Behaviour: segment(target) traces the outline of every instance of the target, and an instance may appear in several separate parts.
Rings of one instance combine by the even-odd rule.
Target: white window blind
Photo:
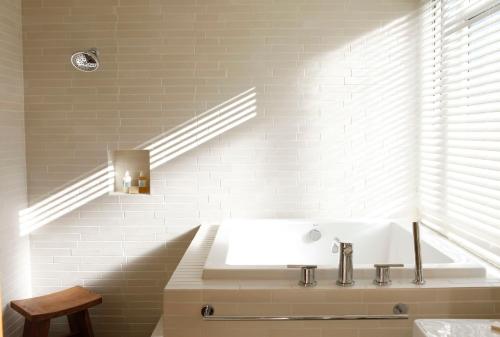
[[[422,68],[422,102],[420,152],[420,207],[422,222],[495,265],[500,267],[500,1],[476,0],[429,0],[423,13]]]

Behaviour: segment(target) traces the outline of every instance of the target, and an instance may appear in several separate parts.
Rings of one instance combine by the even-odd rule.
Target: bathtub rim
[[[281,280],[291,280],[296,277],[297,271],[292,269],[288,269],[286,265],[230,265],[225,262],[229,248],[228,239],[230,233],[229,226],[234,226],[239,222],[257,221],[261,222],[268,221],[275,221],[301,224],[306,223],[315,223],[321,225],[332,223],[370,223],[378,225],[396,225],[412,236],[410,225],[404,227],[402,223],[412,224],[407,219],[395,218],[342,218],[332,219],[278,218],[231,218],[223,221],[218,230],[203,267],[202,279],[241,279],[256,280],[260,279]],[[424,277],[429,278],[469,278],[473,277],[480,278],[486,277],[487,272],[486,267],[470,256],[470,254],[443,236],[424,226],[421,226],[421,240],[437,249],[452,260],[452,262],[427,264],[423,260]],[[368,279],[373,276],[374,272],[373,264],[354,264],[354,278]],[[414,264],[407,264],[401,269],[392,269],[391,274],[393,279],[414,277]],[[338,269],[333,265],[318,265],[317,276],[323,278],[335,278]],[[224,264],[219,260],[224,259]],[[266,275],[262,276],[264,270]],[[256,270],[261,271],[256,274]]]

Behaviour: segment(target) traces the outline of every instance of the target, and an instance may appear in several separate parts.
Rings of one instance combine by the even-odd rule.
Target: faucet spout
[[[353,247],[352,243],[342,242],[337,240],[340,254],[339,255],[339,261],[338,278],[336,284],[340,286],[351,286],[354,284],[353,275]]]
[[[412,282],[417,285],[421,285],[425,284],[425,281],[423,277],[422,259],[421,252],[420,241],[420,237],[419,222],[414,222],[412,223],[413,231],[414,251],[415,255],[415,278]]]

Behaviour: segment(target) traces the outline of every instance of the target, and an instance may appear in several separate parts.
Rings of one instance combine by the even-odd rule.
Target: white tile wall
[[[190,230],[200,223],[215,222],[227,217],[317,217],[385,216],[406,214],[414,208],[415,176],[414,172],[416,111],[414,11],[417,2],[412,0],[257,0],[182,0],[101,0],[97,1],[24,0],[23,13],[29,195],[31,201],[106,161],[107,149],[131,148],[254,86],[257,92],[258,116],[253,119],[152,172],[152,196],[105,196],[38,230],[31,236],[34,292],[41,293],[80,283],[104,294],[104,303],[92,313],[99,336],[145,336],[152,331],[161,311],[161,291],[192,237]],[[101,53],[102,69],[91,74],[74,71],[67,60],[73,51],[97,46]]]
[[[21,316],[11,310],[8,306],[10,300],[18,298],[29,297],[31,293],[29,259],[29,238],[19,236],[18,218],[17,214],[20,209],[25,208],[27,203],[24,116],[23,87],[22,30],[21,21],[21,0],[6,0],[0,2],[0,174],[1,180],[0,199],[0,287],[2,294],[2,308],[5,336],[19,336],[23,321]]]

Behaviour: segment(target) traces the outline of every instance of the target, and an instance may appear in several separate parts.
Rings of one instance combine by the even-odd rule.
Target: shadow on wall
[[[304,72],[296,79],[300,85],[284,87],[300,96],[300,110],[296,115],[292,113],[294,106],[273,107],[273,111],[265,110],[266,115],[271,116],[276,124],[286,126],[275,133],[270,132],[271,143],[267,146],[269,157],[283,155],[282,165],[276,164],[281,172],[272,178],[281,182],[283,186],[276,187],[269,183],[269,188],[283,189],[287,194],[300,195],[300,198],[279,198],[283,204],[282,211],[265,215],[285,218],[291,214],[296,217],[378,217],[405,216],[413,213],[416,199],[416,157],[419,102],[418,91],[419,78],[418,55],[419,36],[418,32],[419,14],[416,10],[396,18],[389,18],[388,22],[373,21],[373,31],[360,34],[345,43],[345,36],[327,37],[342,41],[342,46],[316,54],[312,53],[302,60]],[[268,108],[270,99],[285,98],[283,92],[260,94],[260,107]],[[275,204],[276,193],[269,192],[269,197],[262,203],[262,207]],[[285,141],[287,124],[296,129],[289,128],[289,134],[296,137]],[[287,141],[299,150],[292,152],[285,146]],[[302,204],[309,205],[308,209],[301,211]],[[309,174],[297,175],[296,171],[304,171]],[[345,19],[356,21],[354,15]],[[290,158],[296,159],[290,166]],[[332,205],[343,205],[336,208]]]
[[[136,148],[150,150],[150,161],[152,170],[214,138],[231,129],[255,117],[257,113],[257,102],[255,88],[251,88],[239,94],[175,128],[159,136]],[[55,191],[46,198],[19,212],[20,236],[26,235],[46,224],[57,219],[91,201],[101,196],[113,191],[114,180],[113,167],[103,165],[66,186]]]
[[[134,255],[130,255],[120,263],[121,268],[110,271],[106,270],[99,273],[99,278],[85,280],[82,286],[103,295],[103,303],[91,309],[91,315],[99,319],[93,319],[93,324],[95,335],[100,337],[133,336],[139,336],[144,335],[143,331],[151,331],[161,315],[163,302],[162,290],[180,261],[179,256],[182,256],[196,234],[198,227],[195,228],[164,243],[159,243],[155,249],[149,250],[150,245],[143,249],[138,244]],[[51,336],[58,336],[69,333],[67,320],[63,317],[52,322],[51,329]]]
[[[338,140],[344,144],[344,152],[339,154],[339,149],[332,145],[332,152],[340,156],[329,156],[332,165],[339,161],[344,168],[340,187],[333,177],[329,186],[337,186],[341,188],[331,191],[335,195],[340,189],[346,197],[345,206],[351,213],[347,216],[355,216],[360,213],[368,217],[404,216],[412,213],[415,206],[416,194],[416,158],[418,111],[418,65],[416,52],[418,44],[417,13],[411,13],[395,20],[349,43],[349,52],[352,56],[349,65],[350,75],[344,80],[352,89],[348,97],[343,100],[342,114],[331,118],[332,123],[339,118],[343,118],[343,129],[341,135],[328,132],[324,135],[328,144],[334,144]],[[340,68],[335,66],[339,52],[335,51],[322,56],[319,60],[327,67]],[[319,85],[326,89],[331,87],[330,79],[322,78]],[[333,93],[325,89],[321,94],[328,97]]]
[[[137,145],[181,120],[190,120],[194,111],[202,111],[232,95],[239,88],[255,87],[258,91],[259,113],[251,122],[157,168],[153,173],[155,188],[151,196],[118,197],[102,196],[85,205],[74,203],[63,210],[74,210],[44,226],[48,217],[34,208],[27,230],[43,226],[31,234],[34,293],[38,294],[78,284],[97,286],[105,294],[104,305],[93,312],[92,318],[101,335],[147,337],[162,309],[147,310],[149,299],[160,302],[162,285],[156,280],[170,275],[193,234],[193,224],[218,221],[225,217],[340,217],[384,214],[390,205],[398,207],[411,200],[413,175],[410,169],[413,137],[409,124],[415,109],[408,100],[413,82],[411,55],[412,18],[408,15],[416,5],[416,1],[387,0],[291,1],[280,2],[226,1],[216,4],[200,1],[137,2],[112,0],[104,2],[76,2],[74,6],[86,6],[82,16],[73,17],[75,9],[42,7],[38,1],[25,1],[25,76],[27,80],[27,119],[31,196],[42,194],[65,179],[103,161],[102,149]],[[89,36],[102,53],[102,70],[89,77],[69,69],[65,55],[89,43]],[[141,270],[124,273],[128,260],[147,261],[164,254],[161,265],[150,266],[163,272],[149,271],[148,263],[137,265]],[[99,23],[88,25],[94,14]]]

